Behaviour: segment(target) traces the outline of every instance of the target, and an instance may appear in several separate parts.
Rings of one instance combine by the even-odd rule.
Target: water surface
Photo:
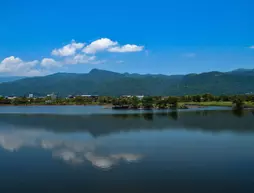
[[[169,112],[162,111],[154,113],[150,112],[128,113],[118,111],[112,114],[109,109],[105,114],[97,107],[78,107],[75,113],[75,107],[63,108],[59,112],[59,107],[46,109],[43,114],[38,114],[38,109],[31,114],[31,107],[23,107],[19,111],[15,108],[7,113],[2,109],[0,116],[0,192],[12,193],[17,192],[36,193],[48,192],[52,193],[87,192],[129,192],[136,193],[159,192],[189,193],[206,192],[254,192],[254,116],[252,112],[237,113],[225,110],[209,110]],[[88,113],[84,113],[86,108]]]

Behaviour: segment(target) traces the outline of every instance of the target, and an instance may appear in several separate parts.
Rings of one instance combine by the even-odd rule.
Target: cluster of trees
[[[235,100],[239,99],[243,101],[252,102],[254,102],[254,95],[247,94],[245,95],[223,95],[217,96],[210,94],[206,93],[208,94],[198,95],[189,95],[181,96],[179,97],[179,101],[184,102],[206,102],[215,101],[219,102],[220,101],[225,102],[229,102],[229,101],[233,102]]]
[[[178,102],[178,98],[176,97],[156,97],[146,96],[141,99],[140,99],[135,96],[131,97],[125,97],[113,98],[112,103],[113,106],[119,107],[135,109],[140,108],[146,109],[157,108],[162,109],[173,108],[177,108]]]

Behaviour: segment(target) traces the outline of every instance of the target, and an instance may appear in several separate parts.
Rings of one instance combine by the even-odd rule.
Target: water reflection
[[[15,152],[19,151],[22,147],[35,148],[41,148],[52,152],[52,157],[63,161],[70,164],[83,164],[87,161],[97,168],[104,169],[110,169],[122,161],[129,163],[135,162],[140,160],[143,156],[139,154],[134,154],[127,152],[122,152],[118,149],[113,151],[108,146],[107,154],[101,150],[107,146],[107,142],[103,142],[99,139],[81,140],[77,140],[67,136],[56,135],[53,133],[45,131],[27,130],[18,130],[9,128],[8,130],[2,129],[0,131],[0,146],[4,149],[10,152]]]
[[[240,109],[234,109],[236,110],[232,110],[233,114],[237,117],[241,117],[240,118],[244,116],[244,110]]]
[[[249,111],[240,112],[230,111],[209,111],[183,112],[173,111],[171,112],[166,112],[153,114],[153,113],[122,114],[92,115],[77,115],[73,116],[61,115],[0,115],[0,127],[13,127],[18,130],[22,129],[33,130],[45,130],[59,133],[74,132],[86,132],[95,137],[107,135],[113,133],[148,130],[164,130],[175,129],[196,130],[200,130],[204,132],[219,132],[228,131],[237,133],[242,132],[254,132],[254,123],[253,114]]]
[[[153,192],[199,192],[235,192],[253,192],[254,160],[254,121],[253,112],[246,111],[240,116],[231,111],[169,112],[165,111],[157,114],[145,113],[108,115],[60,115],[0,115],[0,162],[1,180],[0,192],[51,192],[59,192],[63,193],[76,192],[138,192],[142,193]]]
[[[114,138],[106,142],[103,136],[109,136],[114,133],[129,132],[136,132],[152,130],[189,130],[191,131],[200,130],[204,132],[221,132],[228,131],[235,133],[254,132],[254,125],[253,112],[211,111],[185,112],[171,111],[170,112],[127,114],[121,114],[84,116],[48,115],[0,115],[0,146],[6,150],[11,152],[15,152],[24,147],[35,148],[40,148],[52,152],[53,158],[59,159],[67,163],[76,164],[85,164],[89,162],[95,167],[107,170],[120,163],[124,162],[131,163],[142,159],[143,155],[138,152],[127,151],[121,150],[121,145],[118,149],[119,144],[114,146]],[[241,119],[235,119],[236,116]],[[74,134],[78,131],[78,135]]]

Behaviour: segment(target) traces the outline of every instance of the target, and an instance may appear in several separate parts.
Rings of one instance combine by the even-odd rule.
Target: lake
[[[122,111],[107,109],[97,106],[40,106],[16,107],[0,107],[0,193],[7,193],[82,193],[89,192],[146,193],[150,192],[199,193],[254,192],[254,113],[250,111],[234,112],[225,108],[216,107],[193,110],[165,111]]]

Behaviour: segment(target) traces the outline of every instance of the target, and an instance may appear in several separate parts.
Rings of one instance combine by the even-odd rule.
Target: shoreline
[[[95,104],[20,104],[16,105],[12,104],[0,104],[0,108],[2,106],[103,106],[105,105]]]
[[[133,108],[124,108],[114,109],[112,104],[20,104],[16,105],[12,104],[0,104],[0,108],[3,107],[23,107],[42,106],[85,106],[99,106],[103,108],[104,109],[112,109],[117,111],[118,110],[167,110],[171,108],[153,108],[149,109],[137,108],[139,109]],[[205,104],[204,103],[198,104],[186,104],[180,103],[181,105],[177,108],[175,109],[198,109],[208,107],[232,107],[232,105],[226,104],[220,104],[222,103],[217,104],[213,104],[209,103]],[[243,108],[246,109],[250,109],[250,110],[254,109],[254,106],[247,105]]]

